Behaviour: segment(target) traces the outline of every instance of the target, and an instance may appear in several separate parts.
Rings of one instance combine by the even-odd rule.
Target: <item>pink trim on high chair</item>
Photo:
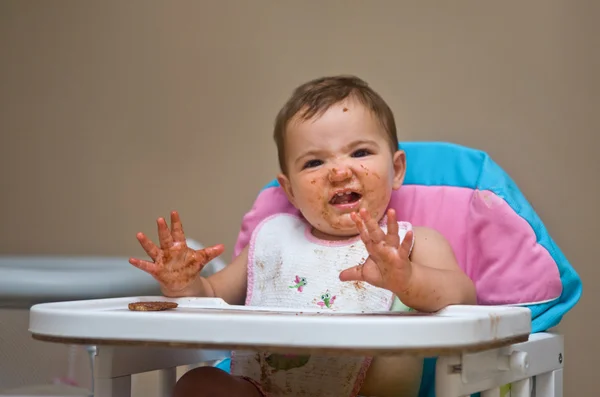
[[[535,233],[529,224],[522,218],[501,198],[489,191],[482,191],[459,187],[441,186],[406,185],[393,193],[390,206],[397,211],[399,220],[410,222],[415,227],[430,227],[444,235],[454,250],[459,265],[476,284],[479,304],[495,305],[508,304],[527,304],[552,300],[558,298],[563,290],[556,263],[546,249],[537,243]],[[236,257],[249,242],[253,231],[262,220],[276,213],[287,213],[301,216],[298,210],[291,205],[280,187],[269,187],[259,194],[252,208],[244,217],[234,252]]]

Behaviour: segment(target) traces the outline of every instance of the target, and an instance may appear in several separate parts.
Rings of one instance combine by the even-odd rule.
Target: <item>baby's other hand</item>
[[[397,294],[408,287],[412,271],[412,264],[409,258],[413,237],[412,230],[406,233],[404,240],[400,243],[399,231],[395,211],[390,208],[387,215],[387,235],[365,209],[361,209],[358,213],[351,213],[352,218],[356,224],[369,255],[364,263],[344,270],[340,274],[340,281],[364,281],[374,286],[387,289]]]
[[[165,219],[160,217],[157,221],[160,249],[142,233],[138,233],[136,237],[145,251],[152,260],[152,262],[135,258],[130,258],[129,263],[153,276],[160,284],[165,295],[175,294],[192,284],[206,264],[224,252],[224,245],[217,245],[199,250],[193,250],[187,246],[181,221],[177,212],[173,211],[171,215],[171,230],[169,230]]]

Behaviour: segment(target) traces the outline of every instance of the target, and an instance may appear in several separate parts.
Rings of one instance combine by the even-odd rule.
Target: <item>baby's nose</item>
[[[350,178],[352,174],[351,170],[347,167],[343,166],[338,166],[336,167],[332,167],[330,170],[329,174],[329,178],[330,182],[338,182],[343,181]]]

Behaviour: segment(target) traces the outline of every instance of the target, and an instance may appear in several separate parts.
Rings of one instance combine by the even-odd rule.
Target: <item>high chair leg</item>
[[[171,367],[173,368],[169,368],[158,370],[159,382],[159,397],[171,397],[176,381],[176,367]]]
[[[561,368],[548,373],[543,374],[536,376],[536,397],[563,397],[563,369]]]
[[[94,388],[94,397],[131,397],[131,375],[114,378],[96,378]]]
[[[94,365],[94,388],[93,392],[94,397],[131,397],[131,373],[119,373],[118,366],[118,356],[116,351],[117,347],[97,347]]]

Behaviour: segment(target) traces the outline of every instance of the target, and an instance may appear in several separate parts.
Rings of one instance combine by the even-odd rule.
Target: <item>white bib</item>
[[[291,214],[279,214],[268,218],[258,225],[251,238],[248,256],[248,284],[246,306],[278,307],[299,309],[306,308],[321,309],[325,311],[338,311],[370,312],[390,310],[394,299],[392,292],[363,282],[343,282],[338,279],[341,271],[364,262],[369,255],[359,236],[350,240],[328,241],[318,239],[311,234],[311,227],[305,220]],[[369,357],[303,356],[237,351],[232,354],[231,373],[246,376],[259,382],[268,395],[274,397],[296,395],[311,397],[328,397],[357,396],[371,361]],[[399,233],[401,242],[412,226],[408,223],[399,221]],[[382,230],[387,231],[386,222],[381,222]]]

